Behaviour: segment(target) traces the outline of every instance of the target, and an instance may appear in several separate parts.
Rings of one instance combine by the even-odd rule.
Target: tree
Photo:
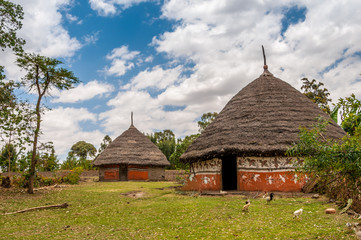
[[[328,114],[330,114],[330,108],[328,104],[328,103],[332,100],[328,98],[330,94],[326,88],[320,88],[325,85],[321,82],[317,83],[318,82],[314,79],[311,81],[308,80],[308,78],[304,78],[300,80],[303,81],[303,86],[302,84],[301,90],[304,90],[304,95],[305,95],[311,100],[319,106],[322,110]]]
[[[0,140],[7,147],[8,159],[7,161],[10,166],[11,159],[16,159],[17,156],[12,156],[13,152],[19,154],[26,148],[26,144],[30,143],[31,126],[32,116],[32,112],[28,103],[19,101],[16,97],[14,93],[15,89],[19,88],[20,85],[10,80],[4,83],[3,79],[0,79]],[[2,73],[2,69],[0,66],[0,72],[1,78],[6,78]],[[10,173],[11,167],[8,168],[10,178]],[[11,151],[10,148],[14,148],[15,151]]]
[[[328,122],[321,119],[312,129],[302,128],[299,134],[299,142],[287,151],[288,155],[304,159],[301,165],[299,163],[297,170],[308,174],[311,176],[315,176],[319,179],[318,188],[330,195],[331,198],[339,197],[343,200],[356,196],[359,202],[359,207],[361,207],[361,203],[359,199],[361,183],[360,184],[361,174],[361,127],[357,127],[353,136],[347,135],[340,141],[326,138],[325,130],[327,126]]]
[[[103,151],[104,151],[107,146],[112,142],[112,139],[108,136],[110,135],[106,135],[106,137],[105,135],[100,145],[100,147],[98,151],[98,155],[99,154]]]
[[[42,151],[38,153],[38,160],[39,158],[38,169],[40,171],[53,171],[59,168],[59,162],[56,155],[55,154],[55,150],[52,142],[48,142],[50,143],[44,144],[38,149]]]
[[[189,164],[188,163],[184,163],[180,161],[180,157],[187,149],[193,142],[196,138],[198,138],[200,134],[192,134],[194,135],[187,136],[182,140],[183,139],[178,139],[175,152],[170,156],[170,159],[171,167],[177,169],[187,169],[189,168]]]
[[[4,73],[4,69],[1,65],[0,68],[0,110],[4,110],[4,108],[10,105],[11,106],[13,106],[15,103],[16,98],[14,93],[14,89],[20,86],[19,85],[13,81],[9,81],[5,82],[6,75],[5,77]]]
[[[32,153],[33,152],[29,151],[28,152],[21,154],[18,155],[17,162],[18,171],[23,172],[24,174],[24,172],[29,170],[31,158],[32,158]]]
[[[207,112],[209,113],[204,113],[202,116],[200,121],[198,121],[199,132],[202,133],[205,129],[218,115],[218,113],[216,112]]]
[[[5,48],[9,48],[16,52],[22,52],[22,47],[25,43],[25,40],[21,39],[22,38],[17,37],[16,32],[22,28],[21,20],[23,20],[23,9],[20,5],[12,3],[8,1],[4,0],[0,0],[0,47],[3,52]]]
[[[340,98],[338,102],[335,106],[331,114],[332,118],[337,122],[338,122],[338,115],[340,112],[341,118],[341,127],[348,133],[352,136],[354,135],[357,128],[361,126],[361,101],[357,99],[356,98],[354,94],[353,95],[352,93],[350,97]]]
[[[74,144],[71,148],[71,150],[68,154],[67,160],[69,160],[68,163],[73,163],[69,165],[73,165],[74,159],[77,167],[80,166],[84,169],[90,170],[93,169],[91,163],[91,159],[87,159],[90,158],[94,158],[96,155],[97,151],[95,147],[90,143],[88,143],[84,141],[78,141],[78,142]]]
[[[175,146],[176,144],[175,140],[175,136],[173,132],[171,130],[167,129],[160,132],[156,132],[153,134],[148,135],[148,137],[163,153],[166,157],[168,161],[170,157],[175,150]]]
[[[75,168],[79,166],[79,163],[77,159],[74,155],[70,154],[68,154],[67,158],[61,165],[61,169],[66,170],[70,170]]]
[[[13,145],[11,143],[10,145],[6,144],[7,145],[3,146],[0,156],[0,166],[3,172],[8,171],[8,172],[12,171],[16,171],[16,158],[17,154],[15,149]]]
[[[32,157],[29,172],[29,185],[28,192],[33,193],[35,173],[37,161],[38,140],[41,128],[41,118],[43,107],[41,104],[42,98],[48,96],[51,89],[55,88],[59,90],[67,90],[80,81],[74,76],[72,72],[58,66],[63,63],[58,60],[34,54],[23,53],[18,55],[17,64],[20,68],[26,71],[26,75],[23,79],[24,84],[29,87],[29,92],[34,90],[37,95],[37,99],[35,109],[36,121],[36,125],[33,136]]]

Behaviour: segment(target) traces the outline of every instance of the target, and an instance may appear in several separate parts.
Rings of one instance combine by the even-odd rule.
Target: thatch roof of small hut
[[[96,166],[111,164],[140,165],[147,166],[169,166],[170,164],[165,156],[154,143],[153,143],[132,124],[129,129],[124,132],[110,143],[104,151],[94,160],[93,164]]]
[[[266,64],[264,73],[237,93],[226,105],[216,118],[191,145],[181,157],[181,160],[187,162],[199,161],[230,154],[241,156],[269,156],[284,155],[285,151],[294,143],[298,141],[298,134],[301,127],[310,127],[317,122],[317,117],[330,118],[327,114],[323,112],[320,108],[303,94],[294,88],[289,84],[275,77],[267,70]],[[333,120],[327,128],[327,136],[338,139],[343,137],[345,133]]]

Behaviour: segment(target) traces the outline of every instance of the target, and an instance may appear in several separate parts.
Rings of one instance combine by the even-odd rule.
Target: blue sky
[[[78,141],[84,140],[93,144],[98,148],[103,137],[108,134],[114,139],[130,126],[130,112],[134,111],[134,123],[140,131],[148,133],[171,128],[178,138],[198,132],[197,122],[203,112],[219,112],[232,96],[261,74],[263,63],[261,45],[265,46],[269,70],[278,77],[300,90],[302,77],[314,78],[324,83],[329,90],[334,101],[354,93],[361,99],[361,44],[361,2],[357,0],[345,1],[288,1],[186,0],[149,1],[145,0],[14,0],[23,6],[25,14],[22,29],[19,33],[27,42],[24,50],[60,59],[82,82],[73,89],[66,92],[53,91],[51,96],[44,103],[53,109],[44,114],[42,142],[53,141],[60,159],[64,160],[70,147]],[[15,56],[9,51],[0,53],[8,78],[20,79],[23,73],[14,65]]]

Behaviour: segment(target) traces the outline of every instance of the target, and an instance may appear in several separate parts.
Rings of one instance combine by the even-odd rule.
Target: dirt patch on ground
[[[139,191],[133,191],[129,192],[123,193],[121,195],[128,197],[135,198],[141,198],[145,196],[146,194],[145,192]]]

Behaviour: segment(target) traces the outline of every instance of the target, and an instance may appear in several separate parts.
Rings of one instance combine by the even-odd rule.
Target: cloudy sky
[[[301,87],[301,78],[305,77],[323,82],[331,94],[333,101],[354,93],[361,99],[361,0],[302,1],[258,0],[111,0],[12,0],[23,6],[25,14],[22,29],[18,35],[26,40],[25,50],[61,60],[66,68],[73,72],[82,82],[70,91],[55,91],[43,103],[53,109],[44,115],[42,142],[53,141],[60,159],[64,160],[70,147],[78,141],[84,140],[98,146],[107,133],[114,139],[130,126],[130,112],[134,111],[134,124],[140,131],[148,133],[171,128],[178,138],[198,132],[197,122],[203,112],[219,112],[231,97],[263,72],[261,45],[265,46],[269,70],[277,77],[289,83],[297,89]],[[10,51],[0,52],[1,65],[5,65],[7,77],[11,79],[20,79],[23,73],[14,64],[15,58]]]

